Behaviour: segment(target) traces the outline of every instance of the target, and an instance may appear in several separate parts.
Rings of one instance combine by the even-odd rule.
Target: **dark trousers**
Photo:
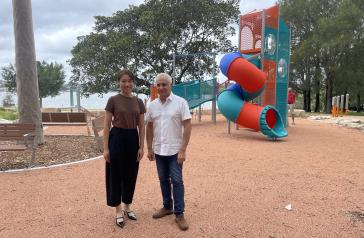
[[[110,131],[109,140],[110,162],[106,162],[106,185],[107,205],[110,206],[115,207],[121,204],[121,201],[126,204],[131,204],[133,199],[139,166],[139,162],[137,162],[137,157],[139,146],[139,137],[137,129],[125,129],[113,127]]]
[[[177,161],[178,154],[170,156],[163,156],[155,154],[157,168],[163,200],[163,207],[167,209],[174,210],[174,215],[180,215],[184,213],[184,206],[185,208],[184,199],[184,185],[182,175],[182,168],[183,168],[182,164],[178,164]],[[173,194],[173,200],[172,197],[172,192]]]

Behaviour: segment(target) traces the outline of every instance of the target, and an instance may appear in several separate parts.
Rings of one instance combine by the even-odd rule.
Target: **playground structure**
[[[216,124],[216,105],[217,85],[216,78],[208,80],[195,80],[175,85],[172,87],[172,91],[174,94],[184,98],[187,102],[190,110],[192,110],[198,107],[198,111],[199,121],[201,121],[201,113],[202,115],[201,108],[202,104],[210,101],[212,102],[211,113],[212,121]],[[151,101],[158,97],[157,89],[153,84],[150,89],[151,93]]]
[[[347,115],[348,114],[349,106],[349,94],[344,95],[334,96],[332,99],[332,117],[337,117],[345,115],[343,114]],[[344,104],[345,102],[345,106],[344,108]]]
[[[230,80],[236,82],[221,93],[218,98],[218,106],[220,111],[227,119],[245,127],[261,132],[268,137],[274,139],[284,137],[288,135],[286,128],[287,122],[287,97],[290,33],[289,28],[279,16],[279,7],[276,5],[272,7],[261,11],[257,11],[240,16],[240,23],[239,52],[230,53],[224,56],[220,62],[220,68],[223,74]],[[258,102],[254,104],[248,102],[256,98]]]

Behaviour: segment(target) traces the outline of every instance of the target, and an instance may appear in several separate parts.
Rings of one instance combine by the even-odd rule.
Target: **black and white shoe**
[[[129,219],[133,220],[137,220],[136,214],[132,211],[125,211],[125,213]]]
[[[124,224],[124,219],[123,212],[122,214],[118,216],[117,214],[116,221],[116,225],[120,227],[121,228],[123,228],[125,223]]]

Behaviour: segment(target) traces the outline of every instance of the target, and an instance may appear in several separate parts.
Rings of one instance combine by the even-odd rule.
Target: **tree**
[[[54,97],[54,96],[58,95],[61,89],[64,84],[65,74],[62,64],[54,63],[48,63],[44,61],[40,62],[38,60],[37,65],[38,82],[39,94],[40,105],[42,108],[42,98],[50,96]],[[16,75],[14,66],[10,64],[2,69],[2,77],[5,82],[5,86],[9,92],[16,92]]]
[[[7,107],[14,106],[14,101],[11,94],[6,94],[6,96],[4,97],[2,102],[3,106],[3,107]]]
[[[321,47],[327,52],[332,52],[331,55],[330,60],[325,68],[331,66],[331,73],[328,69],[327,71],[332,74],[336,74],[330,89],[337,95],[349,93],[353,96],[351,101],[356,101],[356,107],[359,112],[361,108],[361,96],[364,92],[364,84],[363,80],[364,76],[364,61],[362,57],[364,50],[364,5],[362,1],[346,0],[342,0],[333,15],[328,18],[321,19],[319,26],[319,30],[317,33],[317,37],[321,39]],[[331,104],[332,92],[329,96],[330,101],[327,101],[326,112],[329,112],[328,108],[330,108]]]
[[[89,35],[78,37],[78,42],[71,52],[73,57],[70,61],[73,75],[70,81],[74,84],[80,84],[83,94],[102,93],[116,88],[116,73],[121,68],[127,68],[137,73],[137,86],[145,85],[149,87],[150,83],[157,73],[166,72],[173,75],[177,83],[189,79],[200,79],[207,75],[216,75],[216,69],[213,55],[207,55],[196,57],[176,57],[176,66],[173,70],[173,55],[184,55],[199,52],[224,52],[234,50],[228,37],[235,33],[234,24],[237,25],[239,10],[239,0],[198,0],[194,1],[170,0],[146,0],[144,4],[137,6],[132,6],[122,11],[118,11],[110,17],[102,16],[97,16],[94,29]]]
[[[315,111],[319,111],[322,82],[324,78],[322,67],[326,68],[326,91],[330,90],[331,85],[334,77],[333,71],[337,64],[333,63],[338,58],[335,58],[334,49],[323,49],[321,44],[323,40],[315,36],[318,31],[320,20],[332,16],[335,11],[340,0],[314,0],[310,1],[302,0],[280,0],[283,18],[288,21],[292,31],[292,53],[291,76],[293,76],[294,88],[299,92],[303,93],[304,99],[304,109],[311,112],[311,92],[314,90],[316,102],[315,103]],[[333,60],[330,65],[330,60]]]
[[[36,69],[36,63],[34,37],[32,15],[31,1],[14,0],[12,1],[13,7],[14,35],[15,35],[15,58],[16,70],[17,92],[18,100],[19,122],[22,123],[31,123],[36,125],[35,135],[35,139],[38,144],[44,143],[41,114],[38,98],[39,96]]]

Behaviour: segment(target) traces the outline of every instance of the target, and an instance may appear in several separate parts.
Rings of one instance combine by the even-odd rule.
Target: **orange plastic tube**
[[[265,73],[259,69],[254,65],[241,57],[240,57],[238,58],[237,58],[231,63],[228,71],[228,75],[227,75],[229,79],[234,81],[241,85],[243,89],[244,90],[249,93],[255,93],[257,92],[264,87],[265,82],[267,77]]]

